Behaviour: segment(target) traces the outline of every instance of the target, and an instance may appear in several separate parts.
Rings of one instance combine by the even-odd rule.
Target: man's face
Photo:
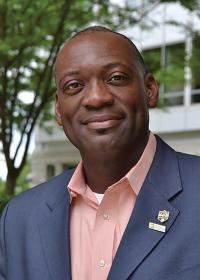
[[[152,76],[145,77],[136,59],[132,48],[128,41],[121,37],[112,33],[100,32],[95,32],[78,36],[69,41],[64,47],[57,58],[56,67],[57,96],[56,101],[56,110],[57,122],[62,125],[67,136],[72,143],[80,150],[81,154],[97,152],[113,152],[123,150],[127,148],[131,145],[136,148],[147,139],[148,133],[148,106],[152,107],[156,104],[157,89],[156,84]]]

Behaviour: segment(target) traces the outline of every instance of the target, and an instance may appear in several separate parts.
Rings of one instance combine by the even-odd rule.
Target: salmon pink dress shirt
[[[70,235],[71,257],[72,280],[106,280],[121,239],[128,222],[136,201],[138,194],[152,163],[156,148],[156,137],[151,133],[146,147],[138,163],[120,180],[108,188],[104,194],[103,199],[99,202],[96,195],[85,182],[83,171],[83,164],[80,162],[73,175],[68,186],[71,197]]]

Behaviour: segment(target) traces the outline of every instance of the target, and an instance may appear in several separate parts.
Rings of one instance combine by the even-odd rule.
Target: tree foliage
[[[100,19],[104,22],[110,23],[111,13],[116,16],[116,24],[121,24],[117,19],[116,7],[111,8],[106,1],[101,1],[100,5],[98,1],[76,0],[63,0],[59,1],[45,0],[0,0],[0,54],[1,60],[0,73],[1,77],[0,90],[0,136],[6,161],[8,172],[6,184],[6,189],[8,193],[13,193],[16,185],[16,181],[25,164],[30,143],[31,136],[36,123],[43,111],[43,120],[49,116],[49,103],[55,91],[55,86],[53,80],[53,68],[57,53],[65,40],[73,33],[90,23]],[[18,131],[19,138],[18,143],[14,138]],[[125,12],[122,8],[121,13]]]
[[[28,159],[22,171],[17,179],[15,191],[15,194],[18,194],[30,188],[30,178],[31,164],[29,159]],[[0,178],[0,215],[5,206],[14,195],[5,193],[5,184],[6,184],[4,180]]]
[[[131,8],[126,6],[122,7],[107,0],[62,0],[58,1],[48,0],[0,0],[0,76],[1,80],[0,85],[0,140],[2,143],[2,151],[5,157],[8,171],[6,182],[6,192],[13,195],[17,180],[25,165],[32,133],[39,119],[43,121],[50,117],[50,101],[52,100],[55,90],[55,85],[53,79],[53,69],[55,60],[58,52],[63,42],[75,32],[92,23],[99,23],[115,28],[124,28],[129,24],[137,24],[155,6],[164,1],[149,1],[150,5],[145,8],[143,14],[139,14]],[[196,5],[196,1],[182,1],[187,8],[191,9]],[[14,139],[18,135],[20,139]]]
[[[1,214],[1,213],[5,206],[12,197],[10,195],[6,194],[4,190],[5,188],[5,183],[0,177],[0,216]]]

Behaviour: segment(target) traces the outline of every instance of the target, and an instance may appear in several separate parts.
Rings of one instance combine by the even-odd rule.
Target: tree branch
[[[137,22],[138,23],[142,20],[143,20],[145,16],[146,16],[154,9],[162,2],[159,0],[158,1],[157,0],[154,4],[150,5],[149,6],[146,10],[145,9],[143,13],[141,13],[141,15]]]
[[[14,115],[13,115],[16,102],[18,94],[18,90],[20,75],[21,77],[20,66],[18,69],[17,75],[14,80],[14,90],[13,95],[11,101],[10,111],[9,118],[9,141],[8,139],[9,146],[12,142],[13,134],[13,127]]]
[[[18,143],[13,159],[15,161],[18,154],[20,148],[23,142],[23,140],[26,134],[26,131],[29,124],[30,126],[30,121],[33,117],[34,113],[34,109],[40,92],[42,83],[47,76],[48,72],[48,69],[51,73],[53,67],[53,63],[54,63],[56,58],[56,54],[57,54],[61,44],[61,38],[59,38],[62,33],[63,28],[66,17],[70,3],[70,1],[69,1],[64,0],[64,5],[61,10],[60,21],[58,25],[55,33],[54,38],[48,59],[46,61],[43,72],[42,73],[39,78],[39,79],[35,93],[35,96],[28,114],[26,120],[26,122],[22,131],[19,143]],[[44,100],[42,102],[46,99],[45,95],[48,96],[48,93],[47,95],[45,90],[44,92],[43,97]],[[60,41],[58,45],[58,40]],[[49,84],[49,79],[48,81],[48,86]],[[36,111],[37,113],[37,108]]]
[[[9,146],[7,140],[7,109],[6,104],[7,86],[7,72],[8,70],[7,65],[5,65],[4,70],[4,71],[2,74],[2,93],[0,101],[0,108],[1,126],[1,132],[0,136],[2,141],[4,154],[5,154],[5,157],[7,164],[10,164],[9,159]]]
[[[32,133],[37,121],[40,114],[44,107],[47,104],[48,100],[49,96],[50,98],[50,94],[46,99],[43,100],[35,113],[34,119],[33,119],[31,124],[30,127],[29,132],[28,130],[27,137],[25,147],[22,159],[20,164],[18,168],[18,172],[20,173],[20,172],[23,168],[25,164],[28,152],[28,150],[31,138]]]

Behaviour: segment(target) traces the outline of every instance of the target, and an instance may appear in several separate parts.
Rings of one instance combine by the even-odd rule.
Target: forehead
[[[83,34],[73,38],[66,43],[60,52],[57,59],[56,64],[56,75],[60,74],[60,70],[62,72],[64,68],[67,70],[75,70],[82,67],[95,65],[96,67],[105,65],[111,63],[122,63],[123,65],[127,65],[127,67],[135,67],[136,63],[135,64],[136,60],[133,48],[130,43],[126,39],[119,35],[113,33],[105,32],[95,32],[93,33]]]

